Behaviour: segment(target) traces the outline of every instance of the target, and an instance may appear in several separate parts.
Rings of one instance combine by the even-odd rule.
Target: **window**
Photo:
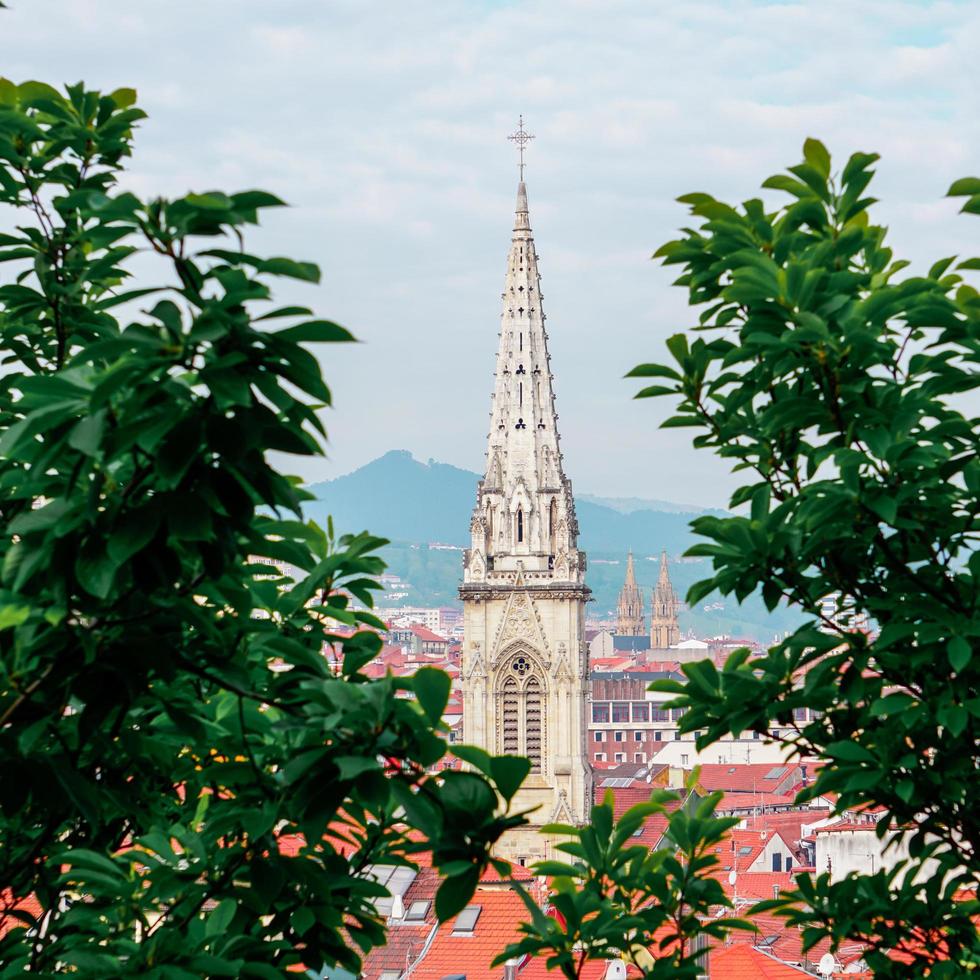
[[[675,708],[671,710],[671,716],[675,721],[681,719],[685,713],[686,709],[682,708]]]
[[[616,742],[625,742],[625,731],[616,731],[614,734],[614,738]]]
[[[612,723],[628,723],[630,719],[630,707],[629,703],[612,703]]]
[[[427,900],[419,900],[411,902],[405,913],[403,921],[423,921],[427,915],[431,902]]]
[[[523,510],[519,507],[517,511],[517,542],[520,543],[524,541],[524,527]]]
[[[401,971],[397,970],[383,970],[379,976],[379,980],[398,980],[401,976]]]
[[[600,743],[605,741],[605,731],[594,731],[594,742]]]
[[[772,872],[782,872],[782,855],[778,852],[772,854]]]
[[[471,905],[466,907],[457,916],[452,929],[452,934],[459,934],[472,933],[479,918],[483,906]]]
[[[644,732],[641,730],[635,730],[634,733],[634,740],[641,743],[644,739]]]
[[[689,756],[686,754],[681,754],[681,764],[683,768],[689,765]]]
[[[659,730],[654,732],[654,740],[657,742],[663,741],[662,740],[663,733]]]
[[[606,753],[602,752],[595,754],[595,761],[600,762],[606,762]]]
[[[519,685],[515,678],[509,676],[503,683],[502,715],[503,729],[503,749],[505,755],[519,755],[519,711],[520,696]]]
[[[738,852],[739,856],[746,856],[752,853],[753,848],[747,845],[743,845],[738,848]]]
[[[634,763],[646,763],[646,754],[641,752],[634,754]]]
[[[499,700],[501,715],[500,746],[504,754],[523,755],[529,758],[532,764],[531,772],[541,772],[544,758],[544,690],[542,681],[530,657],[521,654],[514,657],[509,668],[501,677],[496,695]]]
[[[531,763],[531,773],[540,773],[542,768],[542,692],[540,683],[536,677],[532,675],[527,682],[525,691],[526,699],[525,709],[526,715],[526,737],[525,752]]]
[[[666,722],[670,720],[670,714],[668,710],[659,708],[653,708],[651,715],[653,721],[658,722]]]
[[[806,707],[797,707],[793,709],[793,717],[794,721],[806,721]]]
[[[615,760],[618,764],[626,761],[626,757],[625,753],[621,752],[617,752],[615,755]]]
[[[785,871],[789,872],[791,869],[793,864],[793,860],[791,856],[787,856],[785,862]]]
[[[608,703],[598,703],[593,705],[592,710],[592,721],[595,723],[608,723],[610,716]]]
[[[632,708],[632,718],[633,722],[647,722],[650,720],[649,709],[649,704],[642,702],[640,703],[633,703]]]

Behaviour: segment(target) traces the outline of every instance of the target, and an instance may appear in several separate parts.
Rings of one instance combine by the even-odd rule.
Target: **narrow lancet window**
[[[517,521],[516,525],[517,529],[517,542],[522,543],[524,539],[524,521],[522,508],[518,508],[517,515]]]
[[[541,773],[542,747],[542,691],[538,680],[535,676],[531,676],[526,684],[525,695],[526,740],[525,750],[526,755],[531,763],[531,773]]]

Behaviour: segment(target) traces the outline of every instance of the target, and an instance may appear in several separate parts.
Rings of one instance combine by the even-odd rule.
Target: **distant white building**
[[[440,609],[436,607],[406,607],[388,607],[375,610],[376,614],[387,622],[412,623],[417,623],[437,632],[440,628]]]

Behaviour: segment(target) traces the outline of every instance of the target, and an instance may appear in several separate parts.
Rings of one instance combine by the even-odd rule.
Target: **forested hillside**
[[[406,451],[392,451],[351,473],[311,487],[318,500],[307,507],[310,515],[321,522],[330,514],[339,533],[369,528],[393,541],[384,551],[390,572],[409,584],[404,603],[431,605],[454,602],[461,573],[461,549],[469,544],[468,531],[478,474],[435,461],[419,462]],[[708,574],[704,562],[678,558],[695,540],[688,523],[701,509],[657,501],[654,505],[673,507],[672,511],[646,509],[639,500],[597,502],[580,497],[577,502],[581,545],[589,557],[588,581],[595,597],[588,614],[599,619],[613,614],[625,571],[625,553],[631,547],[636,557],[637,578],[646,600],[656,579],[660,552],[665,548],[671,558],[671,577],[681,598],[692,583]],[[799,616],[792,610],[766,611],[761,601],[753,596],[739,607],[732,598],[709,597],[680,615],[681,627],[702,636],[738,633],[766,642],[797,623]],[[434,543],[454,548],[433,548]]]

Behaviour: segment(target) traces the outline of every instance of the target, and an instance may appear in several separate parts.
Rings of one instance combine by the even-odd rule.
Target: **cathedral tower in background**
[[[535,246],[530,225],[524,179],[518,187],[514,232],[507,262],[485,472],[478,486],[460,594],[464,605],[463,692],[463,740],[497,754],[526,755],[533,769],[515,801],[519,808],[538,807],[531,819],[537,826],[552,821],[584,823],[591,805],[591,770],[587,754],[588,659],[584,636],[584,609],[591,592],[584,582],[585,556],[577,547],[578,528],[571,483],[563,472]],[[508,857],[534,860],[543,856],[546,843],[541,835],[527,834],[503,842]]]
[[[628,555],[625,582],[620,594],[617,610],[617,634],[623,636],[641,636],[646,633],[644,620],[642,595],[636,583],[632,551]]]
[[[680,635],[677,613],[679,604],[669,576],[667,553],[665,549],[661,556],[659,575],[658,580],[653,590],[651,604],[651,649],[666,649],[678,643]]]

